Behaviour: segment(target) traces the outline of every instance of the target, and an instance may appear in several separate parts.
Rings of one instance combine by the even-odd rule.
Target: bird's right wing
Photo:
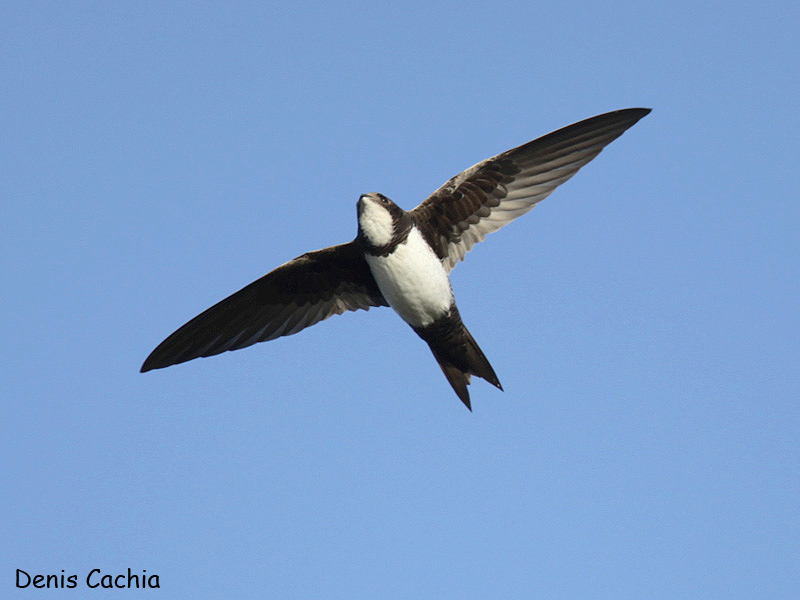
[[[215,355],[228,350],[237,350],[259,342],[293,334],[333,315],[355,310],[388,305],[378,288],[360,249],[354,242],[304,254],[278,267],[266,275],[208,309],[182,326],[155,348],[142,365],[141,372],[165,367],[197,358]]]

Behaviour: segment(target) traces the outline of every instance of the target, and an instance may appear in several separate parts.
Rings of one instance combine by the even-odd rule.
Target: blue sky
[[[83,583],[89,571],[158,573],[162,588],[133,594],[174,598],[794,598],[800,586],[800,331],[800,213],[796,161],[800,10],[793,3],[423,3],[4,3],[0,9],[0,158],[3,370],[0,590],[2,597],[97,597]],[[304,252],[353,239],[357,196],[378,190],[410,209],[446,179],[482,159],[582,118],[634,105],[654,111],[528,215],[481,243],[452,274],[461,314],[505,385],[504,394],[479,380],[471,386],[473,414],[462,407],[422,341],[388,309],[346,314],[285,339],[143,375],[137,369],[153,347],[186,320],[279,264]],[[15,590],[14,572],[78,575],[78,590]]]

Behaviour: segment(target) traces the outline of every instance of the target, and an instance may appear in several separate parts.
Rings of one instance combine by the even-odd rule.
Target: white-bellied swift
[[[594,158],[605,147],[651,111],[642,107],[605,113],[568,126],[479,163],[449,180],[413,210],[407,212],[378,192],[365,194],[358,199],[358,233],[354,241],[301,255],[279,267],[190,320],[158,345],[140,368],[144,372],[294,334],[333,315],[376,306],[390,306],[427,343],[451,386],[464,404],[472,410],[467,386],[473,374],[503,390],[493,369],[460,318],[448,274],[476,243],[525,213]]]

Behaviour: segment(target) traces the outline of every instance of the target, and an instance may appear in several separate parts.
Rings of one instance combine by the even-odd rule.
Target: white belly
[[[389,305],[409,324],[416,327],[428,326],[448,311],[453,301],[453,295],[448,276],[438,257],[427,244],[417,228],[413,226],[405,243],[397,246],[391,254],[385,257],[366,255],[366,259],[379,288]]]

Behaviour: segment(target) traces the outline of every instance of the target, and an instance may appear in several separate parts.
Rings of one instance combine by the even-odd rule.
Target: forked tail
[[[466,407],[471,411],[471,404],[467,386],[471,381],[471,374],[482,378],[501,390],[503,389],[491,365],[461,320],[458,311],[454,304],[448,314],[427,327],[414,329],[421,338],[426,341],[449,383]]]

